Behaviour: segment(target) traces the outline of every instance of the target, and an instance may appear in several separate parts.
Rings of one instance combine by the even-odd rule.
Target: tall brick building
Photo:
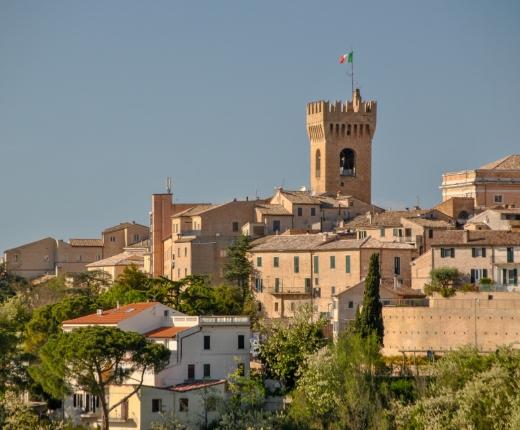
[[[310,141],[310,156],[311,166],[310,170],[311,190],[316,193],[340,194],[352,196],[366,203],[371,203],[371,152],[372,140],[376,127],[377,105],[375,101],[362,101],[360,90],[356,89],[353,94],[352,101],[334,103],[326,101],[311,102],[307,106],[307,130]]]

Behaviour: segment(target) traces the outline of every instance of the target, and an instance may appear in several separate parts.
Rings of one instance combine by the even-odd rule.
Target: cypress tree
[[[248,258],[248,253],[251,247],[249,237],[242,235],[229,247],[227,253],[228,257],[228,261],[225,266],[224,271],[224,275],[225,279],[233,283],[241,289],[243,303],[248,295],[250,278],[253,272],[253,267]]]
[[[361,311],[357,315],[355,325],[356,331],[363,337],[367,337],[374,333],[377,337],[380,345],[383,345],[384,328],[382,314],[382,305],[380,299],[380,294],[379,289],[380,285],[379,254],[375,253],[371,255],[368,273],[365,280],[365,284],[363,304]]]

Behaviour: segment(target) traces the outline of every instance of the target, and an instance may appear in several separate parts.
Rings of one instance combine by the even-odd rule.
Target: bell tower
[[[367,203],[371,203],[371,152],[372,140],[376,126],[377,105],[376,101],[362,101],[359,89],[355,89],[352,96],[352,101],[342,102],[338,101],[334,102],[320,101],[308,103],[307,108],[307,130],[310,142],[310,160],[311,188],[313,192],[320,193],[350,195]]]

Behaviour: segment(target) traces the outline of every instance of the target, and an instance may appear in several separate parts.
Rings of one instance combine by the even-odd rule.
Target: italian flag
[[[350,52],[340,56],[339,61],[340,64],[342,64],[346,62],[351,63],[353,62],[353,51]]]

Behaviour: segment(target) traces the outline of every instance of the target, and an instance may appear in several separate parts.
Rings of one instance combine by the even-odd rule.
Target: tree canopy
[[[145,372],[151,369],[158,371],[165,367],[170,357],[170,351],[161,344],[150,342],[143,336],[134,332],[125,332],[113,327],[91,326],[76,329],[71,332],[54,335],[38,352],[40,362],[30,368],[30,373],[35,380],[40,383],[47,392],[57,398],[61,398],[65,395],[70,393],[77,387],[99,397],[103,415],[104,430],[108,429],[108,415],[110,411],[137,392],[142,385]],[[132,374],[134,390],[118,402],[109,406],[106,396],[107,387],[113,384],[120,384]]]

